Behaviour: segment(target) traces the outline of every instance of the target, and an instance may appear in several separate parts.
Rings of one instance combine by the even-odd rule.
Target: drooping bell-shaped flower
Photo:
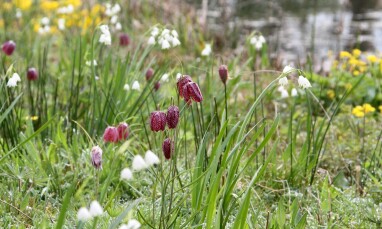
[[[219,76],[221,80],[224,83],[222,84],[226,84],[226,83],[228,76],[228,69],[226,65],[221,65],[219,68]]]
[[[118,131],[116,127],[108,126],[105,130],[103,137],[103,138],[105,142],[111,142],[115,143],[118,142],[119,136]]]
[[[14,41],[10,40],[8,42],[7,40],[4,44],[3,42],[2,48],[3,52],[7,55],[9,56],[12,55],[12,54],[14,51],[16,47],[16,45]]]
[[[150,126],[152,131],[156,132],[160,131],[164,131],[166,126],[167,119],[166,118],[166,114],[163,112],[157,111],[155,111],[151,113],[150,118]]]
[[[120,140],[118,141],[125,140],[128,138],[129,134],[129,127],[127,123],[120,123],[117,128],[118,132],[118,140]]]
[[[181,75],[177,82],[177,86],[179,94],[179,96],[183,98],[184,96],[183,88],[187,83],[192,82],[192,81],[191,77],[187,75],[183,75],[182,77]]]
[[[33,81],[38,79],[38,73],[36,69],[34,68],[29,68],[27,72],[27,79]]]
[[[179,108],[176,106],[170,106],[167,111],[167,116],[166,114],[167,122],[167,126],[170,128],[168,129],[173,129],[177,127],[179,120]]]
[[[120,46],[128,46],[130,43],[130,38],[127,34],[123,33],[124,34],[120,34],[119,38],[119,42]]]
[[[152,68],[148,68],[150,69],[147,69],[145,76],[147,81],[150,81],[152,78],[154,74],[154,70]]]
[[[102,169],[102,152],[103,154],[102,149],[98,146],[94,146],[91,151],[91,155],[92,165],[97,169]]]
[[[195,101],[196,102],[201,102],[203,99],[203,97],[199,87],[195,82],[190,82],[185,85],[184,84],[183,90],[183,94],[186,101],[187,102],[189,102],[189,99],[191,99]]]
[[[165,157],[168,161],[170,159],[174,150],[174,143],[170,138],[166,138],[168,139],[165,139],[162,145],[162,149]]]

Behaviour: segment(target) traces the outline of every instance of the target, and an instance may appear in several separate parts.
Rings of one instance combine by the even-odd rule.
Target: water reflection
[[[326,0],[277,0],[272,1],[252,0],[208,0],[209,17],[208,21],[210,30],[216,33],[221,33],[223,27],[228,27],[230,31],[240,31],[240,35],[245,35],[254,30],[260,31],[266,36],[269,43],[271,54],[289,62],[305,62],[306,54],[313,54],[317,62],[321,61],[327,54],[330,49],[336,52],[342,50],[357,47],[364,51],[382,50],[382,9],[381,11],[382,0],[338,0],[334,1]],[[202,0],[197,2],[201,5]]]

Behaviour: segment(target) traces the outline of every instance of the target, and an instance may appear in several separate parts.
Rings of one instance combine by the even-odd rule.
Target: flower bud
[[[155,91],[158,91],[161,85],[159,81],[155,83],[154,86]]]
[[[228,69],[226,65],[221,65],[219,68],[219,74],[220,78],[225,85],[228,77]]]
[[[168,138],[166,139],[165,139],[162,145],[162,149],[165,157],[168,161],[170,159],[174,150],[174,145],[173,141],[169,138]]]
[[[146,76],[146,80],[149,81],[151,80],[154,74],[154,70],[151,68],[150,68],[146,71],[146,75],[144,76]]]
[[[91,151],[91,155],[92,165],[97,169],[102,169],[102,152],[103,154],[102,149],[98,146],[94,146]]]
[[[120,34],[119,38],[120,46],[128,46],[130,43],[130,37],[126,34]]]
[[[11,41],[8,41],[4,43],[3,42],[2,49],[5,54],[9,56],[12,55],[12,54],[14,51],[16,47],[16,43],[15,45],[14,41],[10,40]]]
[[[179,121],[179,108],[176,106],[170,106],[167,111],[167,124],[170,129],[172,129],[176,128]]]
[[[27,79],[33,81],[33,80],[37,80],[38,78],[38,73],[36,69],[34,68],[29,68],[27,72]]]
[[[200,90],[198,85],[194,82],[190,82],[185,85],[184,84],[183,91],[185,100],[189,103],[190,99],[194,100],[196,102],[201,102],[203,99],[203,97]]]
[[[154,112],[152,112],[150,116],[150,126],[152,131],[156,132],[160,131],[164,131],[165,129],[167,120],[166,119],[166,115],[164,112],[156,111]]]
[[[117,128],[118,132],[118,140],[120,140],[118,141],[125,140],[128,138],[129,134],[129,127],[127,123],[120,123]]]
[[[184,75],[179,78],[177,82],[177,86],[179,94],[180,97],[184,97],[184,93],[183,89],[186,84],[190,82],[192,82],[192,80],[190,76],[186,75]]]
[[[103,137],[104,141],[107,142],[112,142],[114,143],[118,142],[118,138],[119,136],[117,128],[109,126],[105,129],[105,131]]]

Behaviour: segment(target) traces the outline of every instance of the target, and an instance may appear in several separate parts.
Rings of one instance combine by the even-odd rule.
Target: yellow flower
[[[31,119],[29,120],[35,121],[39,119],[39,117],[37,116],[26,116],[25,119],[27,120]]]
[[[378,58],[374,55],[369,55],[368,57],[367,55],[367,60],[372,63],[376,63],[378,60]]]
[[[358,58],[361,54],[361,50],[357,49],[353,49],[352,53],[354,57]]]
[[[32,3],[32,0],[14,0],[12,1],[13,3],[16,7],[21,9],[22,10],[27,10],[31,7]]]
[[[357,76],[361,73],[357,70],[354,70],[353,73],[354,76]]]
[[[335,97],[335,93],[334,90],[329,90],[327,91],[327,95],[332,101]]]
[[[73,5],[75,7],[81,6],[82,3],[81,0],[65,0],[65,5]]]
[[[0,19],[0,28],[4,28],[4,20],[2,19]]]
[[[375,110],[376,109],[369,104],[367,103],[360,106],[359,105],[354,108],[353,107],[352,114],[355,115],[357,117],[363,117],[368,113],[374,112]]]
[[[347,90],[351,90],[352,88],[352,84],[351,83],[347,83],[346,85],[345,83],[345,87]]]
[[[378,108],[380,111],[381,114],[382,112],[382,106],[381,104]]]
[[[340,58],[342,59],[347,58],[351,58],[352,56],[349,52],[345,51],[341,51],[340,54]]]
[[[40,4],[41,9],[48,11],[54,10],[58,8],[59,6],[59,2],[55,1],[51,1],[45,0],[46,1],[42,1]]]
[[[4,2],[3,4],[2,2],[2,9],[5,11],[10,11],[12,8],[12,4],[8,2]]]
[[[357,58],[351,57],[348,62],[349,62],[350,65],[358,65],[359,61],[360,60],[355,59]]]

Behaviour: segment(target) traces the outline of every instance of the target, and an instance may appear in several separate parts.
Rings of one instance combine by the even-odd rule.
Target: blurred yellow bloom
[[[4,20],[2,19],[0,19],[0,28],[3,28],[4,26]]]
[[[357,49],[353,49],[352,53],[354,57],[358,58],[361,54],[361,50]]]
[[[358,65],[359,61],[360,60],[355,59],[357,58],[351,57],[348,62],[349,62],[350,65],[354,65],[354,66]]]
[[[332,101],[335,97],[335,93],[334,90],[329,90],[327,91],[327,95]]]
[[[59,2],[55,1],[51,1],[45,0],[41,2],[40,5],[41,9],[48,11],[57,9],[59,6]]]
[[[345,51],[341,51],[340,53],[340,57],[341,59],[346,58],[351,58],[352,56],[349,52]]]
[[[354,76],[357,76],[361,73],[357,70],[354,70],[353,73]]]
[[[354,116],[359,117],[363,117],[368,113],[374,112],[375,110],[376,109],[369,104],[367,103],[360,106],[359,105],[354,108],[353,107],[352,113]]]
[[[14,0],[12,1],[13,3],[16,7],[21,9],[22,10],[27,10],[31,7],[32,3],[32,0]]]
[[[351,83],[347,83],[346,85],[345,83],[345,88],[348,90],[352,89],[352,84]]]
[[[4,2],[4,4],[3,2],[1,6],[4,11],[8,11],[12,9],[12,4],[9,2]]]
[[[381,114],[382,112],[382,106],[381,104],[378,108],[380,111]]]
[[[369,55],[368,57],[367,55],[367,60],[372,63],[376,63],[378,60],[378,58],[374,55]]]
[[[26,116],[25,119],[27,120],[31,119],[29,120],[35,121],[39,119],[39,117],[37,116]]]
[[[66,0],[64,1],[65,3],[63,4],[68,5],[73,5],[75,7],[81,6],[82,3],[81,0]]]

